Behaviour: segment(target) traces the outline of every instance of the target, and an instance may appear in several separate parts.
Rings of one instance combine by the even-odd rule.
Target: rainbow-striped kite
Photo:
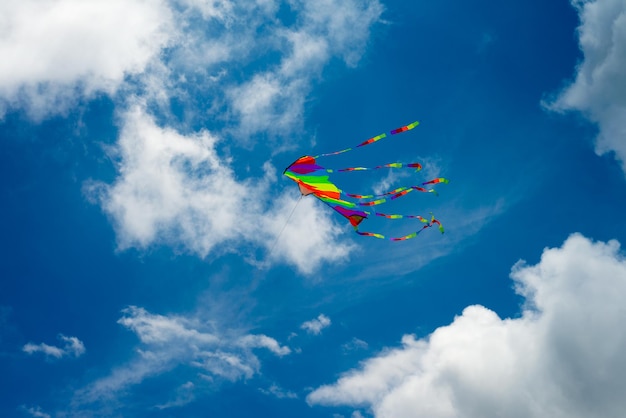
[[[428,219],[418,215],[409,215],[387,214],[367,211],[360,208],[379,205],[404,196],[413,191],[417,191],[437,194],[435,189],[422,187],[424,186],[448,182],[447,178],[436,178],[417,185],[400,187],[382,194],[359,195],[344,192],[329,180],[329,174],[335,172],[361,171],[368,170],[409,168],[418,171],[423,167],[418,163],[392,163],[371,167],[352,167],[335,170],[325,168],[317,164],[317,159],[343,153],[371,144],[388,136],[384,133],[367,140],[352,148],[348,148],[338,151],[319,155],[314,157],[306,155],[300,158],[286,168],[283,174],[297,183],[300,191],[303,196],[313,195],[349,220],[358,235],[368,236],[395,241],[401,241],[416,237],[420,232],[436,224],[441,233],[445,232],[441,222],[432,216]],[[381,234],[369,232],[363,232],[358,229],[361,222],[370,215],[393,219],[413,218],[418,220],[424,225],[417,231],[401,237],[391,237],[387,238]],[[417,126],[420,122],[416,122],[390,131],[391,135],[408,131]]]

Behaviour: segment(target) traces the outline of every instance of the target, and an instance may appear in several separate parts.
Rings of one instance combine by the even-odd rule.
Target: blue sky
[[[482,1],[403,2],[398,0],[285,0],[130,0],[121,1],[28,0],[0,6],[0,182],[0,278],[0,415],[10,417],[172,416],[285,417],[622,417],[626,367],[623,295],[626,290],[626,263],[619,243],[626,241],[626,74],[626,4],[623,0],[494,2]],[[350,173],[335,176],[342,189],[361,194],[445,176],[451,183],[438,187],[439,196],[411,193],[380,211],[437,215],[447,231],[427,230],[416,239],[396,243],[357,236],[343,218],[312,197],[303,198],[280,236],[300,192],[281,170],[302,155],[334,151],[419,119],[416,129],[326,161],[332,167],[420,161],[425,169],[418,174]],[[361,228],[394,236],[413,232],[415,222],[366,219]]]

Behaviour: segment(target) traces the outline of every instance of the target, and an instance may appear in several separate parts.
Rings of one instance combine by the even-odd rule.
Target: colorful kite
[[[419,171],[423,167],[418,163],[390,163],[368,168],[364,167],[352,167],[335,170],[325,168],[317,164],[318,158],[331,156],[351,151],[355,148],[364,147],[388,136],[384,133],[367,140],[354,147],[315,156],[304,156],[298,159],[284,170],[283,174],[297,183],[300,191],[303,196],[313,195],[349,220],[357,234],[395,241],[401,241],[416,237],[420,232],[436,224],[442,234],[444,230],[440,222],[432,216],[428,219],[418,215],[407,215],[387,214],[367,211],[359,208],[375,206],[394,200],[414,191],[438,194],[435,190],[424,186],[449,182],[444,178],[436,178],[418,185],[400,187],[382,194],[359,195],[344,192],[329,180],[329,174],[336,171],[341,172],[387,169],[400,169],[407,168]],[[377,233],[363,232],[358,229],[360,223],[370,215],[393,219],[413,218],[423,223],[422,228],[415,232],[401,237],[389,238]],[[413,123],[393,130],[389,133],[393,135],[410,130],[417,126],[419,122]],[[347,198],[359,199],[355,201]]]

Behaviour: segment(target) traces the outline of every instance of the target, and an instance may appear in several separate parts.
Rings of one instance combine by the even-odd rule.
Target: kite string
[[[298,205],[302,199],[303,195],[300,195],[299,199],[297,200],[286,221],[276,238],[267,256],[268,259],[271,255],[281,236],[288,224],[296,209]]]

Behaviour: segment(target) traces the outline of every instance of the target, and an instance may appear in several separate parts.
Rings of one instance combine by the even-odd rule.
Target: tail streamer
[[[438,193],[433,189],[428,189],[418,186],[410,186],[406,187],[401,187],[390,192],[380,195],[356,195],[357,196],[364,196],[362,198],[371,198],[392,195],[388,198],[383,197],[379,199],[363,202],[358,203],[359,206],[376,206],[401,197],[415,190],[422,192],[433,193],[438,196]],[[441,183],[448,183],[448,179],[441,178],[435,180],[442,180]],[[347,196],[355,197],[355,195],[347,194],[346,192]],[[432,184],[434,183],[429,182],[428,182],[422,184]]]
[[[326,169],[326,171],[330,173],[335,172],[340,172],[363,171],[367,171],[383,169],[388,168],[412,168],[416,170],[416,171],[420,171],[422,168],[421,164],[416,162],[412,163],[402,163],[397,162],[393,163],[389,163],[373,167],[352,167],[337,169]]]
[[[357,226],[353,226],[356,233],[362,236],[366,236],[393,241],[402,241],[417,237],[422,231],[433,226],[437,223],[439,231],[443,234],[444,233],[444,229],[440,221],[439,221],[432,216],[430,222],[421,216],[413,215],[388,215],[380,214],[376,213],[376,215],[387,217],[391,217],[389,219],[407,218],[407,217],[419,219],[424,224],[421,229],[410,234],[404,236],[398,237],[386,237],[383,235],[378,233],[370,232],[359,231]]]
[[[356,148],[362,147],[376,142],[382,139],[387,137],[386,132],[376,136],[368,139],[357,145],[356,146],[333,152],[321,154],[312,158],[316,159],[320,157],[331,156],[340,154],[354,150]],[[420,124],[418,120],[412,123],[390,131],[390,135],[394,135],[411,130]]]

